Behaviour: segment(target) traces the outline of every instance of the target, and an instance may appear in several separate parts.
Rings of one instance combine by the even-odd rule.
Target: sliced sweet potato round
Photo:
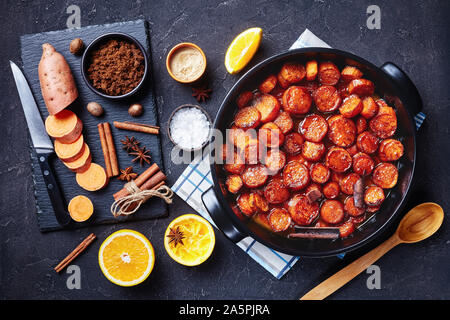
[[[94,209],[93,205],[91,201],[88,197],[82,195],[78,195],[71,199],[68,206],[68,211],[72,219],[77,222],[82,222],[86,221],[92,216]]]
[[[64,161],[70,162],[75,160],[81,156],[84,150],[85,144],[83,135],[81,134],[78,139],[73,142],[68,144],[62,143],[58,140],[54,140],[54,146],[55,152],[58,157],[59,158]]]
[[[62,161],[71,171],[80,173],[83,172],[88,169],[91,163],[91,153],[89,148],[87,144],[85,142],[84,144],[83,151],[81,155],[81,156],[72,161]]]
[[[103,167],[95,163],[91,163],[88,169],[81,173],[76,173],[76,180],[80,187],[88,191],[96,191],[101,189],[105,187],[108,182],[108,178],[105,171]]]
[[[82,131],[83,126],[81,120],[70,110],[65,109],[54,115],[49,115],[45,121],[45,127],[47,132],[52,138],[57,139],[62,143],[71,143],[78,139]]]

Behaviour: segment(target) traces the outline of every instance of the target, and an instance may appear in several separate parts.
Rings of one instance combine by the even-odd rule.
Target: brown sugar
[[[115,96],[126,94],[138,86],[144,74],[145,65],[143,53],[135,44],[122,40],[111,39],[92,51],[90,63],[89,67],[87,71],[89,80],[94,87],[108,95]]]

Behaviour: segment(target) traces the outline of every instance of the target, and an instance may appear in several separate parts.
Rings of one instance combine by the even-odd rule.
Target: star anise
[[[120,170],[121,174],[119,175],[118,179],[124,181],[128,181],[128,182],[134,179],[138,176],[138,174],[133,172],[133,167],[127,167],[126,169],[122,169]]]
[[[125,136],[125,140],[120,140],[123,145],[123,147],[122,148],[128,152],[129,152],[139,146],[140,142],[133,137],[129,138],[128,136]]]
[[[202,87],[196,88],[192,88],[193,93],[192,94],[193,97],[197,99],[198,102],[204,102],[211,97],[210,96],[212,89],[207,88],[207,86],[205,85],[200,86]]]
[[[172,228],[171,227],[169,233],[167,236],[169,239],[170,237],[169,244],[173,242],[175,248],[179,243],[184,246],[183,239],[187,237],[185,237],[182,231],[179,230],[180,227],[178,225],[176,229]]]
[[[140,165],[143,166],[143,162],[145,161],[146,163],[150,164],[151,155],[146,154],[150,152],[149,150],[146,150],[146,147],[141,148],[137,147],[133,148],[134,152],[129,152],[130,156],[131,155],[137,156],[132,160],[134,162],[139,161]]]

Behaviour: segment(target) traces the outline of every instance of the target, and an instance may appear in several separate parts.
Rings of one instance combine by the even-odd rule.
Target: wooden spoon
[[[436,232],[442,224],[444,216],[444,211],[437,203],[427,202],[419,205],[410,210],[402,219],[395,233],[389,239],[347,266],[326,280],[321,283],[299,299],[302,300],[321,300],[333,293],[366,269],[391,249],[401,243],[414,243],[426,239]]]

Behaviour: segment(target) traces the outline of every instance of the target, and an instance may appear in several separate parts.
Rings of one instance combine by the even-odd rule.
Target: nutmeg
[[[98,117],[102,115],[104,111],[104,110],[100,104],[96,102],[89,102],[86,107],[89,113],[90,113],[94,116]]]
[[[84,46],[84,45],[83,41],[79,38],[74,38],[70,43],[70,52],[75,55],[79,55],[83,52]]]
[[[131,116],[136,117],[141,116],[143,112],[143,108],[141,104],[136,103],[134,104],[133,104],[129,107],[128,112]]]

